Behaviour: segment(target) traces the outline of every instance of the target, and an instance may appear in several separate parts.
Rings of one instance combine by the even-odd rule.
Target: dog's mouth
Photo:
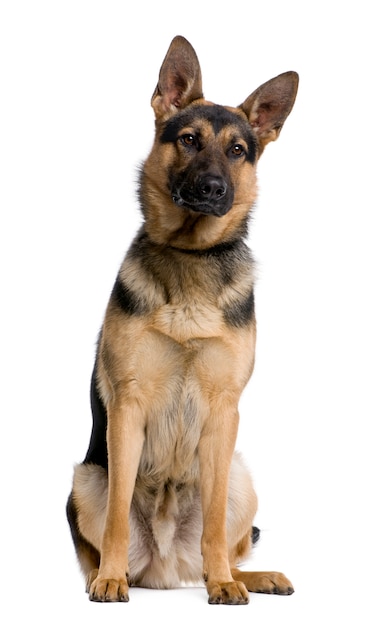
[[[188,210],[206,215],[210,215],[220,217],[226,214],[230,210],[231,206],[225,206],[212,205],[208,203],[196,202],[191,202],[187,201],[177,194],[173,194],[172,199],[175,205],[186,210]]]

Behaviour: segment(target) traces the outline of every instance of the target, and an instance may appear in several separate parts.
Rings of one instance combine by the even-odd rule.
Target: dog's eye
[[[245,150],[242,145],[238,144],[236,144],[231,148],[230,153],[230,154],[237,157],[242,156],[245,152]]]
[[[182,143],[186,146],[195,146],[196,144],[196,138],[194,135],[190,134],[186,134],[182,136],[181,135],[180,139]]]

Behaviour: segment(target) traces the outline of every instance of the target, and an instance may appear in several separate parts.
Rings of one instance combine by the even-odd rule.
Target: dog
[[[250,592],[293,594],[292,583],[279,572],[243,572],[237,566],[249,553],[259,534],[253,523],[258,503],[251,478],[241,457],[234,451],[239,419],[238,402],[253,370],[256,332],[254,305],[254,261],[245,241],[249,217],[256,198],[256,164],[266,145],[277,138],[295,100],[299,75],[287,71],[259,87],[238,107],[220,106],[204,99],[199,61],[190,42],[178,35],[171,43],[160,70],[158,83],[151,101],[155,116],[156,131],[153,146],[141,169],[138,193],[143,223],[125,257],[112,290],[97,345],[97,353],[91,381],[92,433],[86,457],[74,470],[72,490],[67,503],[67,515],[75,548],[91,601],[128,601],[128,587],[169,588],[205,580],[209,604],[247,604]]]

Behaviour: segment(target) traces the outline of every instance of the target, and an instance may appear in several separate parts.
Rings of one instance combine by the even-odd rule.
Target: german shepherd
[[[251,525],[258,505],[250,474],[234,450],[238,425],[238,402],[253,369],[256,331],[253,286],[253,260],[245,241],[249,215],[256,198],[256,164],[267,143],[277,138],[296,97],[298,74],[286,72],[260,86],[237,108],[217,105],[203,98],[200,64],[192,47],[184,37],[174,37],[161,67],[158,83],[151,101],[157,122],[154,145],[140,172],[139,199],[144,221],[121,266],[110,297],[99,339],[91,386],[93,425],[89,447],[84,461],[75,467],[72,491],[67,504],[67,514],[77,554],[91,601],[128,601],[128,587],[169,588],[205,580],[210,604],[247,604],[250,592],[292,594],[292,583],[278,572],[241,572],[236,566],[247,556],[259,532]]]

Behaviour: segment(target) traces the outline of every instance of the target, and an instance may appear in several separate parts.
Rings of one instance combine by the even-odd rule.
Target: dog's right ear
[[[179,110],[183,108],[195,100],[203,97],[202,88],[202,81],[200,65],[196,54],[190,43],[183,37],[177,36],[172,41],[162,65],[160,71],[158,83],[151,100],[151,104],[154,110],[156,118],[162,120],[168,119]]]

